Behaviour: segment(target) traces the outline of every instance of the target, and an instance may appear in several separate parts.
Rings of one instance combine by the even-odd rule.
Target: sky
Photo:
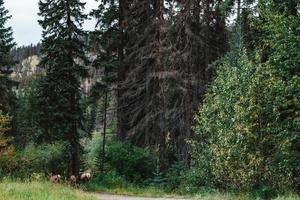
[[[5,7],[9,10],[10,15],[13,17],[8,21],[7,25],[12,27],[14,34],[14,38],[18,46],[34,44],[38,43],[41,39],[41,34],[42,30],[37,21],[39,18],[37,14],[39,12],[38,7],[38,0],[4,0]],[[92,9],[97,7],[98,3],[94,0],[82,0],[87,3],[86,6],[86,14]],[[95,22],[92,20],[85,22],[84,28],[87,30],[93,30]]]

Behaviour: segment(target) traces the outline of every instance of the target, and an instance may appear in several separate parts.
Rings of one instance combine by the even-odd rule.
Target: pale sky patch
[[[12,16],[7,25],[12,26],[14,34],[14,38],[18,45],[19,46],[25,45],[34,44],[38,43],[41,39],[41,34],[42,30],[40,26],[37,21],[39,20],[38,13],[39,12],[38,5],[38,0],[4,0],[5,7],[7,8]],[[98,4],[95,0],[83,0],[83,2],[86,2],[86,13],[90,12],[93,9],[97,8]],[[94,20],[88,20],[84,26],[85,30],[93,30],[95,25]]]

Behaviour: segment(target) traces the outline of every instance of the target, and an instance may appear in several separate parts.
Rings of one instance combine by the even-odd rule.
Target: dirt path
[[[170,198],[158,198],[142,197],[137,197],[121,195],[117,195],[103,194],[96,194],[96,196],[98,199],[105,200],[188,200],[186,199]]]

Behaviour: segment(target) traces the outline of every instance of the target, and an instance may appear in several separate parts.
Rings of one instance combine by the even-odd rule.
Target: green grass
[[[162,186],[161,188],[149,186],[142,186],[131,184],[127,182],[126,183],[122,182],[115,185],[109,184],[98,183],[94,181],[81,185],[82,189],[89,192],[103,193],[123,195],[133,196],[148,197],[154,197],[181,198],[205,200],[233,200],[234,196],[228,193],[224,194],[216,191],[206,191],[200,192],[196,194],[185,194],[173,192],[167,192]]]
[[[55,184],[44,182],[21,182],[5,181],[0,183],[0,200],[97,200],[93,196],[87,195],[82,192],[60,184]]]
[[[0,182],[0,200],[96,200],[93,196],[85,194],[85,193],[79,190],[76,190],[67,186],[59,184],[54,184],[47,182],[24,182],[8,181]],[[122,186],[114,187],[107,187],[94,184],[86,184],[82,187],[88,191],[93,192],[101,192],[113,194],[118,194],[134,196],[157,197],[179,197],[174,193],[167,193],[162,189],[157,188],[153,187],[142,187],[131,185]],[[185,196],[193,199],[206,200],[254,200],[248,195],[243,194],[237,195],[226,193],[212,192],[214,191],[206,192],[204,191],[192,196],[184,195]],[[274,200],[300,200],[300,196],[292,195],[292,194],[287,196],[274,198]],[[257,198],[256,200],[261,200]]]
[[[295,195],[288,195],[290,196],[283,197],[279,197],[274,200],[300,200],[300,197]]]
[[[179,196],[173,193],[167,193],[163,190],[155,187],[142,187],[133,185],[119,186],[107,187],[99,184],[86,184],[81,186],[83,190],[90,192],[106,193],[111,194],[125,195],[132,196],[154,197],[170,197]]]
[[[91,192],[95,192],[113,194],[126,195],[131,196],[154,197],[180,197],[197,200],[264,200],[258,197],[254,197],[248,194],[225,193],[219,192],[215,190],[204,189],[194,194],[185,194],[181,192],[179,194],[175,192],[171,193],[165,191],[164,188],[160,188],[147,186],[147,187],[135,185],[128,183],[120,183],[115,185],[99,183],[92,181],[81,186],[85,190]],[[288,195],[279,197],[271,200],[300,200],[299,196],[291,194],[292,195]]]

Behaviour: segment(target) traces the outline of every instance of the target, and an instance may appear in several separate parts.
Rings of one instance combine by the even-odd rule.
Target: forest
[[[56,194],[70,194],[70,199],[95,199],[91,196],[81,196],[92,192],[155,197],[169,196],[205,200],[247,200],[256,199],[299,200],[300,188],[300,0],[95,0],[99,4],[88,14],[85,9],[86,0],[39,0],[39,24],[43,31],[41,43],[18,47],[14,39],[13,30],[8,24],[12,17],[3,0],[0,0],[0,195],[5,200],[26,199],[31,200],[42,199],[54,200],[65,199]],[[84,30],[83,25],[87,19],[95,19],[94,30]],[[29,189],[41,192],[41,184],[45,184],[45,194],[30,194]],[[23,192],[30,196],[19,196]]]

